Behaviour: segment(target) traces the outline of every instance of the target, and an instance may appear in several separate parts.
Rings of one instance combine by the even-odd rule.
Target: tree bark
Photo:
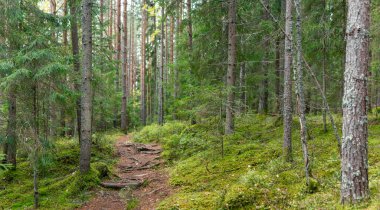
[[[234,115],[233,111],[234,101],[234,94],[235,78],[236,60],[237,51],[236,26],[236,0],[229,0],[228,19],[229,17],[228,29],[229,27],[228,34],[228,59],[227,80],[227,84],[226,86],[227,90],[226,113],[225,134],[232,134],[234,131]]]
[[[281,84],[280,86],[281,80],[281,61],[280,63],[281,56],[280,49],[281,43],[280,38],[277,38],[276,43],[276,52],[275,71],[275,88],[276,100],[276,104],[275,113],[281,114],[281,92]]]
[[[348,0],[348,11],[346,33],[346,57],[344,79],[343,114],[343,134],[341,150],[342,151],[341,170],[342,179],[341,188],[341,201],[343,204],[356,203],[368,198],[369,197],[368,166],[368,129],[367,106],[368,101],[367,96],[367,90],[369,54],[369,40],[370,18],[370,0]]]
[[[245,83],[246,79],[245,77],[246,75],[245,62],[244,62],[240,64],[240,69],[239,82],[240,96],[240,100],[239,113],[241,114],[245,113],[246,107],[245,101],[246,95],[246,90]]]
[[[117,0],[116,11],[115,31],[116,35],[116,55],[115,59],[116,61],[115,81],[115,91],[118,93],[120,84],[119,83],[120,72],[121,60],[121,0]],[[114,128],[118,127],[117,126],[118,118],[118,109],[117,104],[115,104],[114,111],[114,121],[113,119]]]
[[[92,4],[92,0],[82,0],[82,7],[83,10],[82,15],[82,45],[83,51],[82,70],[81,109],[81,129],[80,152],[80,173],[87,173],[90,169],[91,148],[92,136],[91,125],[92,117],[91,119],[92,107],[92,91],[91,87],[92,71]]]
[[[295,69],[295,75],[297,76],[296,81],[296,92],[298,104],[299,117],[300,125],[301,129],[300,130],[301,142],[303,154],[306,183],[309,187],[310,183],[310,167],[308,149],[307,136],[308,138],[305,105],[305,101],[303,81],[302,53],[302,39],[301,6],[301,0],[295,0],[296,16],[296,27],[297,41],[296,45],[297,49],[297,66],[293,69]]]
[[[259,113],[264,114],[268,113],[268,100],[269,96],[268,83],[268,74],[269,68],[268,61],[267,61],[269,57],[269,49],[265,50],[262,62],[262,66],[263,78],[261,82],[260,91],[259,106],[259,110],[258,108]],[[263,20],[265,21],[269,21],[270,17],[269,16],[269,0],[264,0],[264,5],[265,7],[263,16]],[[269,47],[270,43],[270,40],[268,36],[263,38],[265,39],[264,40],[263,44],[264,48]]]
[[[192,0],[187,0],[187,5],[188,21],[188,45],[190,50],[192,50],[193,46],[193,36],[192,21],[192,17],[191,13],[192,9],[191,8],[192,4]]]
[[[127,1],[125,0],[124,3],[124,9],[123,16],[124,28],[123,26],[124,31],[123,42],[123,53],[122,74],[122,95],[121,116],[121,130],[126,131],[127,131],[128,116],[127,113],[127,93],[128,95],[127,88],[127,60],[127,45],[128,41],[127,24]]]
[[[72,46],[73,62],[74,72],[75,72],[79,75],[80,70],[79,45],[78,29],[77,22],[78,15],[77,14],[77,0],[70,0],[70,7],[71,21],[70,19],[71,25],[71,40]],[[77,126],[77,131],[79,139],[80,141],[81,137],[81,104],[80,99],[79,97],[76,101]],[[79,92],[80,90],[80,85],[79,83],[75,81],[74,86],[75,90]]]
[[[179,77],[179,55],[180,57],[179,53],[178,48],[179,50],[179,44],[178,44],[180,36],[181,25],[182,19],[181,21],[182,16],[181,11],[182,13],[182,6],[181,1],[179,1],[177,7],[177,14],[176,25],[177,23],[176,30],[176,38],[175,36],[176,42],[175,51],[176,63],[174,69],[174,100],[178,99],[180,86]],[[173,115],[174,120],[175,119],[177,118],[176,113],[173,114]]]
[[[292,130],[292,81],[291,77],[292,55],[292,6],[293,8],[292,1],[294,0],[286,0],[285,28],[285,49],[284,60],[285,58],[284,65],[284,99],[283,103],[284,107],[283,109],[284,127],[284,136],[283,149],[284,157],[286,161],[292,161],[292,144],[291,140]]]
[[[145,50],[146,36],[145,36],[147,25],[147,13],[143,6],[142,11],[142,17],[141,44],[141,72],[140,76],[141,94],[141,110],[140,116],[142,125],[146,125],[146,92],[145,81],[146,61]],[[143,0],[143,4],[144,6],[146,4],[146,0]]]
[[[165,56],[165,22],[167,21],[163,20],[161,22],[161,63],[160,70],[158,78],[158,123],[159,125],[163,125],[164,121],[164,110],[163,106],[164,102],[164,92],[163,88],[164,76]],[[161,15],[163,18],[165,14],[164,5],[161,9]]]
[[[16,96],[13,89],[15,87],[11,87],[9,92],[8,99],[8,120],[7,129],[6,150],[6,162],[13,165],[14,169],[16,169],[16,158],[17,146],[16,125]]]
[[[66,46],[68,45],[67,27],[67,19],[66,19],[68,14],[68,10],[67,1],[69,0],[64,0],[63,5],[64,20],[63,22],[64,26],[63,35],[63,45]]]
[[[324,0],[323,3],[323,27],[324,25],[323,32],[323,54],[322,77],[322,84],[323,94],[326,95],[326,72],[327,54],[327,31],[326,27],[327,23],[326,10],[326,0]],[[323,106],[322,111],[323,125],[323,129],[325,133],[327,132],[327,128],[326,109],[326,105],[324,100],[322,100]]]

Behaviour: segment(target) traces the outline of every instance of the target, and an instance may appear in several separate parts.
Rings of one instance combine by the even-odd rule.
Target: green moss
[[[218,117],[199,118],[196,125],[177,122],[169,122],[162,127],[154,125],[148,126],[134,134],[135,141],[146,142],[160,142],[165,149],[163,155],[171,164],[169,168],[170,174],[170,184],[178,188],[178,192],[161,202],[161,209],[239,209],[343,209],[339,202],[340,174],[340,159],[334,135],[331,128],[326,134],[323,130],[322,116],[308,116],[309,134],[309,151],[312,174],[311,184],[306,186],[301,147],[298,120],[294,118],[293,137],[293,163],[283,161],[282,154],[283,129],[279,118],[248,113],[247,115],[237,117],[235,121],[235,134],[223,137],[223,124]],[[370,116],[369,141],[369,171],[371,195],[371,200],[360,205],[346,208],[358,209],[363,208],[375,209],[379,208],[380,188],[380,123]],[[339,128],[341,125],[341,116],[334,116]],[[224,155],[222,158],[222,141]]]
[[[102,179],[109,176],[110,174],[110,170],[107,164],[103,162],[94,162],[96,163],[92,163],[92,167],[98,172],[98,178],[101,179]]]
[[[117,132],[110,132],[99,135],[102,136],[98,141],[98,145],[94,146],[92,150],[93,154],[90,174],[82,175],[78,172],[77,173],[79,156],[79,142],[75,139],[59,138],[61,139],[51,140],[52,148],[46,151],[52,154],[46,154],[52,157],[48,167],[40,165],[46,169],[40,171],[39,176],[40,209],[74,209],[82,205],[91,196],[90,192],[92,188],[97,187],[100,180],[109,170],[117,160],[114,156],[113,149],[112,149],[115,142],[121,134]],[[0,181],[0,209],[31,209],[33,206],[33,171],[30,162],[26,159],[18,159],[18,163],[17,170],[8,172],[5,174],[0,175],[0,180],[8,180],[4,182]],[[95,161],[100,159],[102,161]]]

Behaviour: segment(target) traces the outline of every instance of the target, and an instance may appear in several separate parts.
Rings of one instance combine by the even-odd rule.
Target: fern
[[[5,154],[1,154],[0,152],[0,172],[3,171],[9,170],[11,167],[11,165],[9,164],[4,164],[2,163],[4,159],[5,161]]]

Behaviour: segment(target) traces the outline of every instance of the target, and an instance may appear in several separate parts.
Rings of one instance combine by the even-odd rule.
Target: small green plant
[[[126,210],[131,210],[135,209],[138,205],[138,200],[135,198],[133,198],[127,201],[127,203]]]
[[[0,174],[2,171],[6,171],[11,168],[11,165],[10,164],[6,164],[2,163],[5,159],[5,155],[4,154],[0,154]]]

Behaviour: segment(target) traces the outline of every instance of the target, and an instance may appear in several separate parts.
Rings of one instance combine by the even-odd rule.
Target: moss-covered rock
[[[107,164],[103,162],[94,162],[96,163],[92,163],[92,167],[97,171],[99,176],[97,177],[100,179],[102,179],[109,176],[110,172],[110,170]]]
[[[80,193],[91,189],[97,186],[100,182],[99,176],[99,172],[95,169],[92,166],[90,170],[87,174],[82,174],[78,172],[76,172],[74,177],[72,181],[69,185],[66,191],[67,195],[72,196],[78,195]]]
[[[228,209],[237,209],[242,208],[246,206],[255,204],[258,199],[259,199],[260,193],[255,187],[247,187],[246,185],[240,184],[236,184],[238,185],[234,185],[229,189],[228,189],[227,193],[225,196],[225,207]]]

